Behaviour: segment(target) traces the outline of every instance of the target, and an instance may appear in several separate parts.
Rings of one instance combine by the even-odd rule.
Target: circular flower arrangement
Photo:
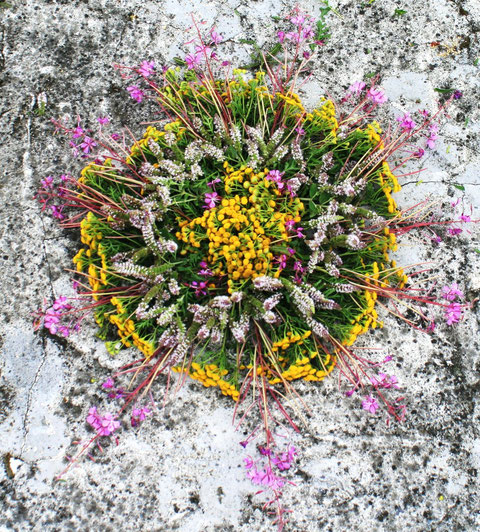
[[[117,134],[107,136],[102,129],[109,117],[99,118],[100,130],[95,140],[80,124],[70,129],[65,121],[56,121],[57,128],[70,135],[74,155],[95,159],[82,170],[79,180],[62,175],[60,187],[48,175],[37,197],[65,227],[80,227],[82,245],[75,257],[78,299],[94,299],[77,310],[62,295],[48,309],[37,312],[38,321],[53,334],[69,335],[76,314],[92,312],[110,353],[134,346],[143,357],[126,365],[103,383],[109,398],[124,402],[118,412],[102,414],[93,405],[85,421],[96,431],[61,475],[99,438],[112,436],[120,426],[119,416],[131,404],[131,425],[138,426],[152,410],[141,402],[160,373],[167,374],[166,390],[173,370],[181,384],[187,375],[207,387],[217,387],[238,404],[246,401],[245,416],[256,403],[262,420],[265,446],[258,446],[259,459],[245,458],[245,472],[254,485],[273,490],[276,513],[279,530],[286,521],[279,498],[297,451],[292,444],[281,450],[272,427],[282,425],[271,406],[276,407],[294,429],[298,429],[283,399],[292,396],[291,380],[321,381],[337,366],[340,379],[348,381],[347,397],[359,390],[375,391],[363,398],[362,408],[375,415],[379,397],[387,409],[387,420],[405,418],[404,397],[386,398],[399,388],[396,376],[372,372],[382,364],[357,355],[352,347],[358,335],[384,325],[375,311],[378,299],[395,299],[395,315],[413,326],[432,331],[435,323],[424,305],[433,304],[443,307],[448,326],[459,322],[463,315],[463,293],[456,284],[443,287],[443,304],[421,287],[405,285],[409,279],[388,253],[397,248],[396,237],[417,227],[433,233],[431,226],[456,221],[439,222],[426,202],[401,213],[391,195],[401,189],[394,172],[411,159],[421,158],[426,150],[412,143],[423,136],[425,149],[434,148],[439,126],[428,111],[422,110],[419,126],[407,112],[384,132],[373,118],[376,107],[387,100],[381,88],[358,81],[351,85],[340,106],[323,97],[315,109],[306,110],[294,88],[326,30],[322,18],[316,23],[298,10],[287,18],[294,31],[277,33],[279,42],[264,59],[264,66],[248,76],[244,69],[231,72],[228,60],[221,63],[212,48],[222,40],[213,28],[207,38],[199,33],[194,52],[185,57],[186,70],[166,69],[155,77],[154,62],[146,61],[123,76],[137,83],[126,88],[137,103],[151,94],[167,119],[149,126],[140,140]],[[115,378],[133,374],[128,390],[117,387]],[[256,435],[257,426],[241,444],[245,448]],[[453,236],[463,232],[459,226],[447,230]],[[458,223],[469,223],[470,217],[462,214]],[[412,311],[412,320],[401,313]],[[74,208],[67,219],[66,208]]]
[[[135,345],[147,359],[155,358],[160,366],[184,372],[207,387],[216,386],[237,402],[253,380],[260,378],[268,390],[296,379],[319,382],[340,362],[345,370],[356,336],[381,325],[375,309],[377,296],[403,287],[407,277],[389,258],[388,251],[396,248],[395,227],[400,218],[391,193],[401,189],[386,160],[393,148],[382,141],[380,127],[377,122],[340,115],[332,101],[324,98],[313,112],[307,112],[293,89],[283,90],[266,81],[264,71],[246,80],[244,71],[236,71],[231,79],[180,79],[173,69],[165,74],[166,85],[157,91],[158,100],[174,119],[160,127],[150,126],[124,159],[110,157],[87,165],[82,172],[73,199],[89,212],[80,223],[83,246],[74,258],[77,270],[91,284],[89,293],[96,302],[95,318],[105,339],[114,329],[121,339],[107,344],[111,351]]]

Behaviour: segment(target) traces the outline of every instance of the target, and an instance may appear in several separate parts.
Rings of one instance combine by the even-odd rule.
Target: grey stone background
[[[147,58],[163,65],[181,52],[191,14],[212,24],[226,37],[225,55],[244,62],[250,51],[239,39],[253,39],[261,45],[271,43],[276,28],[270,16],[288,14],[295,2],[270,0],[155,1],[151,0],[12,0],[0,3],[0,194],[2,209],[0,229],[1,298],[0,421],[0,530],[110,530],[253,531],[273,528],[261,508],[263,500],[243,477],[241,440],[244,432],[232,428],[232,404],[213,391],[188,383],[163,411],[150,418],[140,430],[122,430],[119,446],[107,445],[104,454],[96,454],[96,462],[84,460],[58,484],[51,481],[65,466],[65,456],[76,450],[71,441],[89,436],[83,420],[91,404],[103,404],[100,384],[114,368],[132,359],[129,352],[112,359],[87,323],[80,335],[61,342],[32,332],[31,312],[47,297],[71,292],[68,272],[76,241],[43,215],[32,198],[43,176],[79,171],[63,138],[55,137],[49,119],[67,113],[80,115],[91,126],[98,115],[111,114],[115,127],[127,126],[139,134],[154,109],[131,102],[112,63],[134,65]],[[473,227],[450,244],[426,247],[419,236],[404,240],[397,255],[404,265],[429,260],[440,285],[457,280],[475,307],[457,328],[440,326],[433,337],[420,333],[387,316],[385,329],[366,335],[361,342],[394,355],[393,367],[408,399],[407,422],[387,428],[382,420],[360,411],[358,401],[340,397],[334,378],[317,386],[301,386],[301,395],[311,410],[303,434],[294,440],[301,453],[292,478],[296,485],[285,488],[285,503],[292,511],[287,530],[438,531],[479,530],[480,410],[479,310],[476,301],[480,294],[478,229]],[[416,0],[332,1],[341,16],[329,16],[332,36],[316,63],[313,77],[303,94],[311,105],[325,92],[338,97],[354,81],[377,71],[391,101],[390,117],[414,108],[435,107],[436,87],[458,87],[465,96],[451,107],[437,150],[422,161],[426,172],[408,179],[397,201],[404,207],[433,194],[442,199],[461,198],[479,220],[480,196],[480,110],[480,2],[476,0]],[[35,115],[36,97],[43,91],[49,97],[45,117]],[[321,3],[313,0],[299,3],[315,15]],[[156,394],[161,398],[164,391],[160,382]],[[394,17],[395,8],[407,13]],[[430,46],[434,40],[446,46]]]

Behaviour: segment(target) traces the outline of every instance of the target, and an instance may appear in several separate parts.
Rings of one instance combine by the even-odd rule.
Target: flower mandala
[[[269,388],[298,379],[320,381],[339,363],[346,365],[350,346],[361,333],[381,325],[374,307],[378,296],[403,287],[407,277],[389,258],[388,251],[396,248],[395,229],[400,217],[391,193],[400,189],[387,161],[394,148],[382,140],[380,126],[365,115],[361,119],[339,112],[331,100],[323,99],[315,110],[307,112],[293,89],[281,90],[261,72],[246,80],[244,71],[235,71],[233,79],[181,79],[174,69],[165,73],[165,86],[157,91],[157,98],[172,119],[158,127],[150,126],[124,159],[114,155],[95,161],[84,168],[71,197],[88,212],[81,223],[82,247],[74,258],[77,270],[90,286],[87,292],[95,301],[95,318],[105,340],[114,332],[121,340],[106,342],[110,352],[135,345],[149,361],[155,356],[161,366],[185,373],[208,387],[217,385],[223,393],[239,401],[247,383],[261,374]]]

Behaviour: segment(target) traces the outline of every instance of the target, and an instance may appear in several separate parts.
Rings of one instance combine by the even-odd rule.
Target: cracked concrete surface
[[[67,113],[93,124],[97,116],[111,114],[116,128],[126,125],[138,134],[154,108],[133,105],[112,66],[115,62],[130,65],[152,58],[160,65],[181,54],[192,14],[214,25],[226,37],[225,52],[237,65],[248,60],[250,49],[240,39],[253,39],[260,45],[271,44],[276,27],[270,16],[287,14],[295,2],[267,0],[233,1],[151,0],[10,0],[11,8],[0,7],[0,119],[1,181],[0,263],[2,267],[0,390],[0,452],[7,467],[0,467],[0,530],[179,530],[186,531],[267,530],[272,528],[242,470],[241,431],[233,431],[230,402],[189,382],[170,405],[150,419],[141,430],[123,430],[118,446],[110,445],[93,461],[85,460],[60,483],[51,481],[66,465],[65,455],[75,452],[75,441],[89,437],[83,421],[90,404],[105,404],[99,383],[116,367],[132,359],[128,351],[112,359],[87,323],[79,336],[60,342],[47,336],[32,334],[31,313],[44,299],[71,291],[68,273],[76,239],[60,231],[32,199],[43,176],[79,171],[62,139],[54,136],[49,119]],[[394,356],[394,367],[408,400],[409,417],[404,425],[386,428],[381,420],[365,416],[354,401],[340,397],[332,380],[318,386],[300,385],[302,397],[311,408],[306,429],[295,441],[301,453],[284,501],[293,510],[287,530],[442,531],[479,529],[480,410],[479,309],[480,284],[478,228],[472,227],[452,245],[427,246],[415,235],[403,241],[398,253],[398,263],[433,262],[439,285],[457,280],[474,306],[467,318],[454,330],[441,325],[432,337],[410,329],[390,316],[386,328],[361,339],[368,347],[382,347]],[[465,95],[451,107],[436,150],[421,162],[425,170],[418,178],[407,177],[397,202],[405,207],[432,195],[451,201],[458,196],[480,219],[480,63],[480,1],[415,0],[331,1],[342,17],[329,16],[332,33],[301,96],[312,106],[324,92],[338,98],[352,82],[368,74],[379,74],[391,102],[390,118],[412,109],[435,107],[436,88],[455,87]],[[49,97],[44,117],[34,114],[38,93]],[[317,13],[320,2],[300,2],[305,7]],[[164,396],[160,382],[156,394]],[[406,12],[395,16],[396,8]]]

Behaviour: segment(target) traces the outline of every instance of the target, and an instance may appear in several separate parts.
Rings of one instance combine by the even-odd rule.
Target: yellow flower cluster
[[[395,202],[391,195],[392,192],[397,192],[401,190],[401,186],[400,186],[396,177],[391,171],[388,163],[384,161],[382,165],[382,171],[379,175],[379,180],[383,191],[387,199],[389,205],[388,208],[388,212],[393,214],[397,209],[396,203]]]
[[[336,358],[327,354],[325,359],[322,359],[321,363],[323,367],[322,369],[318,369],[312,366],[311,360],[319,356],[317,351],[309,356],[305,356],[298,360],[281,373],[281,377],[276,377],[269,381],[272,384],[276,384],[285,380],[289,381],[301,379],[308,381],[321,381],[334,369],[336,362]]]
[[[191,378],[200,382],[206,387],[213,387],[218,386],[222,392],[223,395],[230,396],[234,401],[238,401],[239,397],[239,392],[234,385],[221,378],[228,374],[228,371],[224,369],[223,370],[214,364],[207,364],[202,368],[197,362],[192,362],[189,375]],[[187,372],[188,370],[179,366],[171,368],[174,372]]]
[[[274,342],[272,346],[272,351],[276,352],[280,349],[285,351],[289,346],[293,344],[298,343],[298,345],[302,345],[304,340],[311,335],[311,331],[309,330],[302,335],[298,334],[294,334],[290,331],[286,333],[286,337],[280,340]]]
[[[122,343],[127,347],[131,347],[132,344],[138,348],[147,358],[151,357],[155,351],[153,343],[146,340],[140,337],[135,328],[135,324],[133,320],[128,318],[127,308],[126,310],[120,298],[114,297],[110,301],[116,308],[118,314],[110,314],[108,317],[111,323],[116,326]]]
[[[316,109],[311,113],[307,113],[305,117],[305,121],[319,121],[325,123],[333,136],[336,137],[336,131],[338,128],[338,122],[336,118],[336,109],[333,101],[329,100],[325,98],[322,98],[323,105],[320,109]]]
[[[286,225],[290,220],[301,221],[300,213],[305,207],[298,198],[280,197],[280,192],[275,182],[266,179],[269,169],[256,173],[251,168],[244,166],[235,171],[225,162],[226,175],[224,179],[225,196],[219,205],[204,212],[202,216],[190,221],[180,222],[180,230],[176,234],[177,238],[195,248],[200,248],[203,241],[209,245],[206,259],[215,275],[228,275],[229,293],[233,291],[232,287],[235,281],[252,278],[271,272],[274,266],[273,261],[274,256],[270,248],[271,244],[289,240]],[[280,269],[273,274],[279,277]]]
[[[353,325],[349,332],[349,337],[343,341],[343,345],[350,346],[354,343],[358,336],[358,335],[366,333],[370,328],[374,329],[378,326],[383,328],[383,322],[377,320],[378,315],[374,307],[378,296],[375,291],[366,290],[364,293],[366,304],[365,308],[351,321],[352,325]]]
[[[381,143],[381,139],[380,135],[383,131],[377,121],[372,121],[372,123],[367,125],[365,132],[367,133],[368,139],[373,146],[377,146],[380,143],[379,149],[383,149],[383,143]]]
[[[296,108],[298,108],[299,111],[303,113],[305,111],[303,106],[301,100],[298,95],[292,92],[289,92],[285,95],[281,95],[283,94],[276,92],[276,96],[282,100],[283,100],[288,104]]]
[[[108,284],[107,279],[107,273],[108,265],[104,247],[100,242],[104,235],[99,231],[96,223],[97,219],[92,212],[89,212],[85,218],[80,222],[81,234],[81,242],[90,247],[87,249],[81,248],[72,260],[76,267],[77,271],[81,272],[85,271],[88,264],[88,280],[93,292],[98,292],[103,284],[104,287]],[[93,299],[98,301],[98,294],[93,293]]]

